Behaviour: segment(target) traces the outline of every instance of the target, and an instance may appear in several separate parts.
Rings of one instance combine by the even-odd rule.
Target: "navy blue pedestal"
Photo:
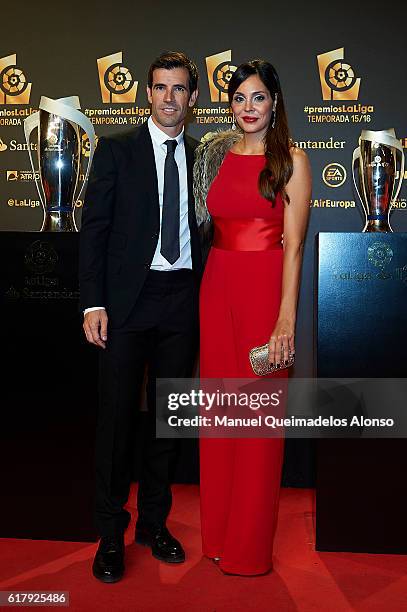
[[[315,321],[316,343],[316,376],[328,378],[384,378],[407,377],[407,234],[320,233],[317,237],[316,252],[316,316]],[[335,439],[318,440],[317,450],[316,523],[316,549],[322,551],[345,551],[379,553],[407,553],[407,441],[403,439]]]

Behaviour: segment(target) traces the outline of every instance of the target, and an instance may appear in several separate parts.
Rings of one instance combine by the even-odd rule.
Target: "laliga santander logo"
[[[231,64],[232,58],[232,54],[231,49],[230,50],[206,57],[206,62],[210,93],[211,101],[214,102],[228,102],[228,90],[229,82],[236,67]]]
[[[376,267],[380,268],[382,272],[384,272],[384,268],[390,263],[393,257],[393,251],[389,245],[383,242],[376,242],[368,247],[368,261]]]
[[[97,59],[100,87],[103,104],[104,103],[116,104],[121,103],[134,103],[136,99],[138,85],[138,81],[135,81],[130,71],[122,62],[122,52],[118,52],[113,54]]]
[[[87,133],[83,133],[81,139],[81,145],[82,155],[87,158],[89,158],[90,154],[90,144],[89,137]],[[95,147],[97,146],[98,140],[98,136],[95,135]]]
[[[317,56],[319,71],[323,100],[357,100],[358,98],[361,79],[356,77],[353,69],[350,64],[344,62],[344,49],[343,47]]]
[[[59,259],[58,254],[50,243],[39,240],[37,240],[27,247],[24,257],[24,262],[27,268],[33,272],[39,274],[45,274],[53,271]]]
[[[30,99],[31,89],[32,83],[29,83],[23,71],[16,65],[17,59],[17,54],[13,54],[0,59],[0,104],[28,104]]]

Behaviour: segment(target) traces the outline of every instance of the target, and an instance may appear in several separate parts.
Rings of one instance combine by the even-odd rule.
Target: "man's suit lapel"
[[[156,209],[157,215],[159,218],[159,207],[158,184],[153,145],[146,121],[141,127],[136,130],[133,145],[134,162],[139,167],[143,182],[143,186],[153,205]]]

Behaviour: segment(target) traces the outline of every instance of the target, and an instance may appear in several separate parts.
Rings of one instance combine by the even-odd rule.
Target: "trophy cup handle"
[[[391,148],[394,148],[400,152],[401,160],[398,183],[396,188],[391,197],[390,204],[396,200],[401,188],[404,175],[404,171],[405,161],[403,148],[401,142],[396,138],[395,131],[392,127],[391,129],[384,130],[376,132],[367,130],[363,131],[361,137],[372,142],[379,142]]]
[[[88,136],[90,147],[89,156],[83,182],[75,198],[74,205],[79,200],[85,188],[87,180],[89,176],[90,171],[96,146],[96,136],[94,128],[91,122],[82,112],[72,109],[77,116],[75,121],[83,131]]]
[[[365,223],[367,223],[368,219],[368,212],[366,209],[365,204],[362,197],[361,198],[361,193],[360,193],[355,174],[355,162],[358,160],[360,164],[361,151],[360,153],[360,147],[356,147],[353,153],[352,162],[352,175],[355,188],[355,189],[360,200],[365,214]]]
[[[34,178],[38,193],[42,203],[44,211],[46,206],[45,196],[43,194],[43,190],[41,181],[37,178],[39,174],[39,168],[37,172],[35,167],[31,149],[30,144],[30,137],[32,132],[35,128],[39,128],[40,118],[40,113],[36,112],[31,115],[24,120],[24,129],[25,137],[29,155],[31,167],[32,169]]]
[[[404,152],[401,144],[398,140],[393,146],[400,152],[400,157],[401,157],[399,173],[398,183],[396,188],[392,195],[390,204],[392,204],[397,198],[401,189],[404,178],[405,160]]]
[[[88,135],[90,146],[90,150],[88,162],[83,183],[79,191],[74,200],[74,205],[79,200],[87,181],[89,174],[96,146],[96,137],[94,128],[92,122],[79,110],[77,110],[80,106],[78,97],[74,97],[62,98],[55,100],[42,96],[40,103],[40,108],[52,113],[54,113],[62,116],[69,121],[77,125]]]

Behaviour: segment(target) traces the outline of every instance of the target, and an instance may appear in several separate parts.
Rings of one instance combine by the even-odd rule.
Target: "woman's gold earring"
[[[235,117],[233,114],[233,117],[232,128],[230,129],[235,130],[236,130],[236,126]]]

